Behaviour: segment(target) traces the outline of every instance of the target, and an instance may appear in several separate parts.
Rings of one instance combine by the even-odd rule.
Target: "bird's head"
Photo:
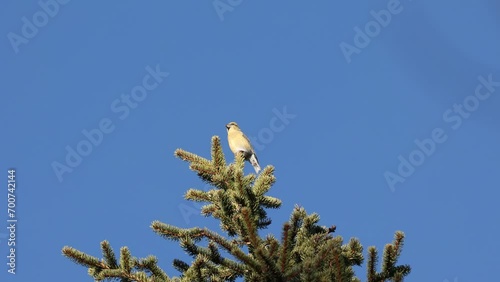
[[[231,122],[227,124],[226,127],[229,132],[230,128],[234,128],[233,127],[236,129],[239,129],[238,124],[235,122]]]

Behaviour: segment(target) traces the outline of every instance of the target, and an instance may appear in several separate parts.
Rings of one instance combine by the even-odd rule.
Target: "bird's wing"
[[[247,141],[250,146],[250,148],[253,152],[253,147],[248,137],[243,133],[241,133],[243,138]]]

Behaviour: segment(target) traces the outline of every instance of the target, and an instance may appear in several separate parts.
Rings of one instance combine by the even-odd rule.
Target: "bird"
[[[257,157],[253,148],[248,138],[241,130],[236,122],[231,122],[226,125],[228,136],[228,140],[229,146],[231,150],[235,155],[240,152],[242,152],[244,156],[245,160],[249,161],[257,174],[261,169]]]

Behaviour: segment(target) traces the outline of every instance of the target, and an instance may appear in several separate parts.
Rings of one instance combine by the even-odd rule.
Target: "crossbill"
[[[243,153],[245,160],[249,161],[254,168],[255,172],[258,173],[261,169],[257,157],[253,148],[248,138],[241,130],[236,122],[229,122],[226,126],[228,133],[228,140],[229,146],[231,150],[235,155],[239,152]]]

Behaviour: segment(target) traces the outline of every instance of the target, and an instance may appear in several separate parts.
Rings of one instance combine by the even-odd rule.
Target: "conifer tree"
[[[211,161],[181,149],[175,150],[175,156],[190,163],[189,167],[204,181],[214,188],[208,191],[189,189],[184,197],[188,200],[207,203],[202,208],[201,213],[219,220],[223,235],[206,228],[180,228],[157,221],[152,222],[151,229],[160,236],[170,240],[178,241],[182,249],[193,257],[193,261],[189,263],[174,258],[173,265],[181,273],[180,277],[170,277],[159,267],[157,258],[153,256],[142,258],[133,257],[127,247],[121,247],[118,260],[108,241],[101,242],[103,259],[98,259],[66,245],[62,250],[64,256],[88,268],[88,274],[98,281],[109,280],[150,282],[181,281],[236,281],[237,279],[247,281],[333,281],[337,282],[352,281],[362,281],[355,276],[353,266],[360,266],[363,262],[363,248],[358,239],[352,238],[345,244],[341,236],[333,236],[336,226],[326,227],[318,225],[319,214],[307,214],[304,208],[296,206],[293,210],[289,220],[283,224],[279,239],[270,234],[262,238],[258,231],[269,226],[272,220],[267,217],[266,209],[281,207],[281,201],[277,198],[266,195],[276,180],[273,166],[266,166],[258,176],[254,174],[244,175],[244,157],[239,153],[235,158],[235,162],[227,165],[218,136],[212,137]],[[400,281],[411,272],[410,265],[396,265],[402,250],[404,238],[403,232],[397,231],[392,243],[386,245],[383,252],[381,270],[377,271],[378,254],[375,247],[368,247],[367,282]]]

